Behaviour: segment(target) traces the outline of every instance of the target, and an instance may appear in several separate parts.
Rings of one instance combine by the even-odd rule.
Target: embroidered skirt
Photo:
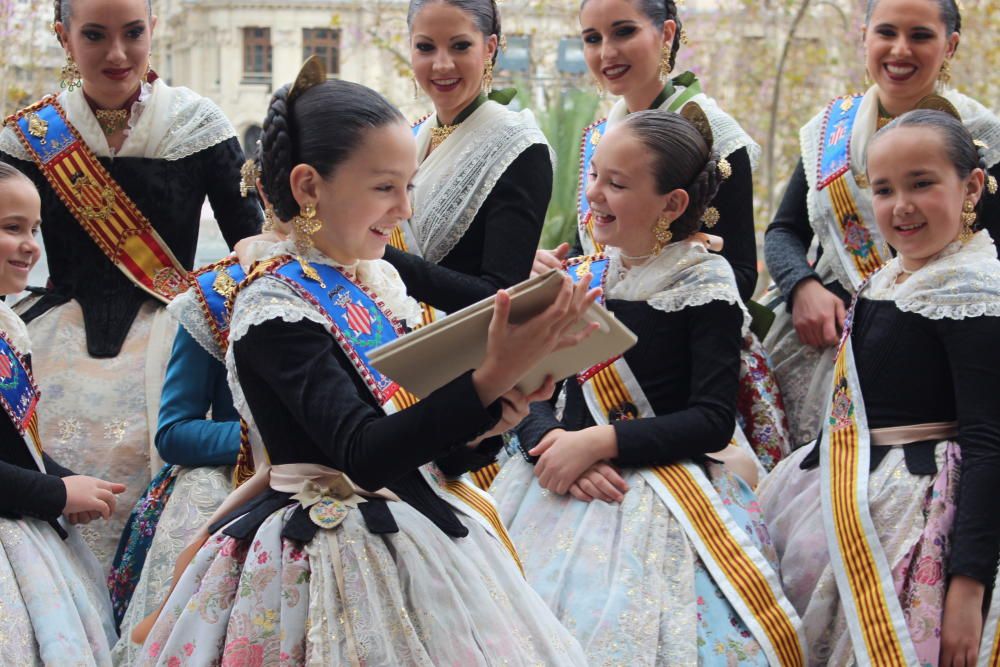
[[[779,461],[791,451],[791,438],[782,395],[769,359],[761,343],[752,332],[745,337],[740,359],[739,388],[737,406],[739,423],[751,447],[766,471],[770,471]]]
[[[37,519],[0,519],[0,615],[3,625],[0,635],[0,654],[5,664],[23,667],[38,665],[106,666],[111,664],[110,649],[116,638],[111,610],[100,567],[74,527],[69,527],[69,537],[64,542],[50,525]]]
[[[888,561],[910,633],[922,665],[938,665],[949,539],[954,517],[960,467],[960,451],[957,443],[938,443],[935,453],[938,475],[916,476],[907,470],[902,449],[893,448],[869,478],[870,509]],[[787,596],[802,617],[811,666],[843,666],[855,664],[853,649],[830,562],[821,509],[819,468],[801,471],[799,464],[812,448],[803,447],[779,465],[757,488],[778,555],[783,586]]]
[[[626,474],[629,489],[622,504],[586,503],[542,489],[534,478],[532,465],[520,457],[511,457],[492,486],[502,517],[519,550],[529,582],[584,647],[591,665],[667,666],[698,665],[767,665],[765,655],[707,572],[681,526],[638,471]],[[736,521],[771,560],[773,555],[757,503],[747,484],[716,465],[710,466],[712,482]]]
[[[289,505],[266,518],[251,540],[239,541],[220,532],[210,538],[186,571],[148,638],[136,665],[198,665],[422,665],[585,665],[580,647],[527,584],[505,548],[475,521],[462,518],[470,533],[466,538],[449,538],[418,511],[403,503],[389,504],[400,532],[377,535],[368,531],[359,511],[350,511],[343,523],[331,530],[321,530],[305,545],[281,537],[282,528],[298,505]]]
[[[151,480],[151,456],[163,379],[176,324],[161,306],[149,301],[142,306],[117,357],[97,359],[87,353],[82,312],[78,303],[71,301],[52,309],[28,324],[33,347],[32,364],[43,398],[40,415],[40,435],[45,448],[59,464],[79,473],[126,484],[128,489],[117,498],[117,509],[109,521],[95,521],[81,528],[81,533],[106,572],[110,568],[120,536],[131,511]],[[157,472],[163,464],[154,456]]]
[[[208,467],[188,468],[168,465],[152,482],[146,494],[137,504],[132,530],[122,536],[116,561],[117,567],[107,578],[117,614],[122,613],[120,639],[113,649],[112,658],[115,665],[128,666],[136,663],[140,647],[129,640],[135,626],[158,607],[172,583],[174,566],[180,553],[190,542],[197,530],[206,525],[215,511],[231,491],[231,467]],[[159,505],[159,512],[144,511]]]

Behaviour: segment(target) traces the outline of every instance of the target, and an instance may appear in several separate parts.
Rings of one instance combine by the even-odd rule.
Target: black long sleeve
[[[504,172],[483,204],[463,237],[439,264],[430,263],[417,256],[388,247],[384,258],[396,267],[412,296],[445,312],[452,312],[494,294],[498,289],[511,286],[529,277],[530,272],[552,190],[553,173],[547,145],[536,144],[526,149]]]
[[[388,486],[425,463],[446,455],[490,429],[500,418],[499,400],[488,407],[481,406],[469,373],[457,378],[414,406],[388,416],[377,409],[366,388],[328,332],[320,325],[306,321],[295,323],[273,320],[254,326],[232,345],[240,382],[273,464],[315,462],[341,470],[362,487],[371,490]]]
[[[238,139],[234,137],[205,150],[206,167],[209,173],[215,175],[207,180],[207,197],[226,243],[232,249],[240,239],[259,233],[263,222],[263,213],[255,197],[242,197],[239,188],[240,181],[239,176],[241,168],[246,158]]]
[[[24,516],[36,518],[46,521],[54,521],[59,517],[65,507],[67,498],[65,485],[59,476],[25,468],[0,460],[0,515],[16,518]]]
[[[620,421],[614,423],[619,453],[616,461],[622,466],[644,466],[665,464],[696,457],[723,449],[731,439],[735,427],[736,401],[739,378],[739,358],[742,342],[740,334],[743,315],[738,306],[718,301],[688,309],[689,335],[689,349],[671,351],[690,355],[690,374],[689,395],[684,408],[647,419]]]
[[[721,236],[724,240],[722,255],[728,260],[733,271],[741,298],[746,302],[753,296],[758,278],[757,263],[757,250],[753,206],[753,182],[751,164],[746,148],[742,148],[729,155],[727,159],[732,168],[732,175],[722,183],[712,204],[720,213],[720,220],[716,226],[705,231]]]
[[[996,488],[1000,488],[1000,346],[995,345],[1000,338],[1000,317],[979,317],[960,320],[943,320],[936,322],[936,328],[944,344],[953,379],[959,426],[958,442],[961,448],[961,477],[949,567],[950,574],[969,576],[989,586],[993,583],[1000,554],[1000,523],[994,514]]]
[[[669,313],[659,311],[642,302],[630,302],[611,299],[606,303],[611,311],[639,337],[639,343],[624,356],[658,417],[613,422],[620,452],[615,462],[623,466],[636,467],[671,463],[679,460],[698,457],[724,448],[732,436],[735,422],[741,340],[742,310],[736,305],[718,301]],[[552,401],[532,404],[530,415],[515,429],[525,452],[534,447],[546,433],[556,428],[579,430],[594,425],[578,382],[571,377],[565,384],[566,404],[562,419],[555,419]]]
[[[814,235],[810,224],[807,200],[808,186],[802,161],[800,157],[789,181],[779,207],[766,231],[764,247],[766,264],[789,309],[792,307],[792,294],[796,285],[805,279],[818,277],[806,257]]]

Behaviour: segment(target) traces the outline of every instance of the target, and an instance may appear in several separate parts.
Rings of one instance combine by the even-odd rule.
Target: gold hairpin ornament
[[[693,124],[704,139],[711,153],[714,143],[714,135],[709,121],[703,109],[697,104],[692,102],[687,104],[681,109],[680,114]]]
[[[256,182],[260,175],[260,171],[254,159],[249,159],[244,162],[240,169],[240,181],[239,188],[241,197],[246,198],[252,192],[256,191]]]
[[[287,102],[290,104],[309,89],[326,81],[326,72],[324,63],[317,56],[313,55],[306,60],[301,67],[287,96]]]

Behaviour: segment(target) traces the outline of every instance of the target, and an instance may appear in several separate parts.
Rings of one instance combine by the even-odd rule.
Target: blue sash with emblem
[[[823,126],[818,168],[817,189],[822,190],[850,169],[850,155],[851,135],[863,95],[855,95],[837,99],[829,105]]]
[[[229,257],[198,270],[190,275],[190,279],[195,297],[199,304],[219,349],[219,354],[215,355],[219,359],[224,358],[228,345],[228,332],[233,300],[239,285],[246,277],[246,273],[235,257]]]
[[[0,403],[13,424],[25,441],[31,455],[40,470],[45,471],[41,456],[42,450],[37,428],[37,415],[36,410],[40,394],[30,369],[19,352],[14,347],[4,332],[0,331]]]

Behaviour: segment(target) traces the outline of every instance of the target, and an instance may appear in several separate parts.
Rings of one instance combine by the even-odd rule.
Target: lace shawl
[[[454,132],[422,162],[414,179],[414,216],[409,223],[419,246],[420,255],[435,264],[445,257],[463,237],[484,202],[508,167],[529,147],[536,144],[548,145],[547,139],[538,127],[530,111],[513,112],[497,102],[487,101],[460,124]],[[437,125],[435,118],[431,116],[417,134],[418,154],[426,154],[431,128]],[[553,166],[556,159],[549,148]]]
[[[695,103],[701,107],[709,121],[713,136],[713,147],[722,159],[742,148],[746,148],[749,157],[752,171],[757,168],[761,154],[761,148],[739,124],[736,120],[722,110],[716,101],[703,93],[699,93],[690,99],[686,104]],[[607,124],[608,128],[624,119],[629,113],[624,98],[620,98],[614,105],[608,115]],[[664,101],[660,108],[668,108],[678,96],[682,94],[685,88],[678,86],[674,94]]]
[[[98,157],[136,157],[171,160],[181,160],[236,136],[235,130],[216,104],[186,88],[167,86],[160,78],[151,85],[145,83],[139,97],[133,105],[125,140],[120,151],[113,152],[83,94],[82,89],[60,93],[57,99],[65,111],[68,119],[78,131],[84,141]],[[6,127],[0,134],[0,151],[18,159],[31,161],[30,156],[17,138],[12,128]]]
[[[0,300],[0,329],[8,338],[10,342],[20,355],[26,355],[31,353],[31,343],[28,330],[24,322],[11,308],[8,304]]]
[[[606,249],[610,259],[606,289],[606,298],[646,302],[655,309],[668,313],[717,301],[738,305],[743,313],[742,336],[748,333],[751,319],[739,295],[732,269],[725,258],[709,252],[701,243],[693,241],[680,241],[668,245],[662,252],[642,265],[626,269],[622,266],[619,249],[612,247]]]
[[[955,241],[944,248],[938,255],[900,284],[895,284],[902,271],[901,259],[897,256],[887,263],[871,280],[869,288],[863,292],[863,298],[894,301],[901,311],[915,313],[931,320],[951,319],[956,320],[984,316],[1000,316],[1000,263],[994,243],[987,230],[977,232],[969,242]]]

